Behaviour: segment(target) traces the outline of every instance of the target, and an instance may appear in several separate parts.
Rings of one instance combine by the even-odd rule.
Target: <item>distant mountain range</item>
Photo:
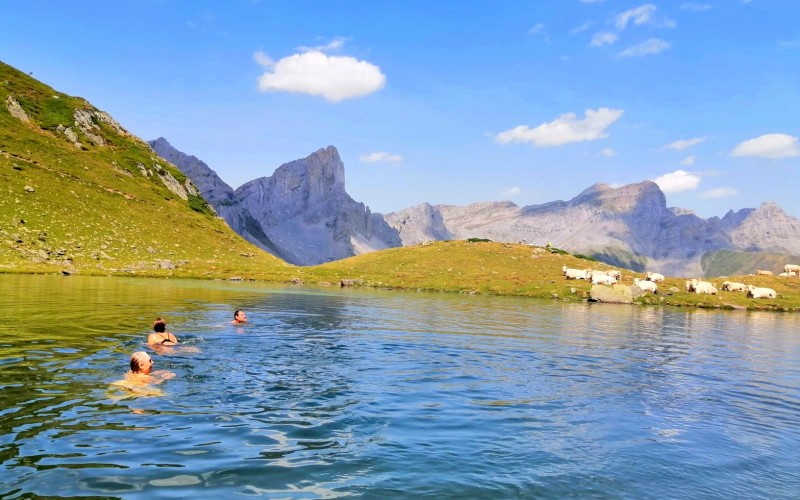
[[[481,238],[507,242],[525,242],[541,246],[551,243],[555,247],[634,270],[650,270],[677,276],[705,276],[748,273],[760,268],[777,270],[786,262],[799,260],[800,250],[800,219],[787,215],[778,205],[768,202],[755,209],[732,211],[721,218],[701,219],[688,210],[667,207],[664,193],[651,181],[614,188],[604,184],[592,185],[572,199],[522,207],[510,202],[486,202],[463,206],[433,205],[426,203],[384,215],[370,212],[364,204],[356,202],[345,192],[343,163],[333,145],[317,151],[308,157],[279,166],[272,176],[255,179],[233,191],[207,164],[172,147],[163,137],[149,142],[154,151],[180,169],[236,232],[263,249],[294,264],[311,265],[390,247],[412,245],[434,240]]]

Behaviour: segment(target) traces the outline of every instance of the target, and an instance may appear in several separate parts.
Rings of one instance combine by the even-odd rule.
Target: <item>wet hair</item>
[[[234,318],[235,320],[238,316],[241,311],[242,313],[242,310],[236,310],[234,313]]]
[[[159,317],[154,322],[153,327],[154,331],[158,333],[162,333],[166,331],[166,324],[163,319]]]
[[[141,367],[147,362],[153,360],[146,352],[142,351],[137,351],[132,354],[130,361],[130,368],[131,372],[136,373],[141,372]]]

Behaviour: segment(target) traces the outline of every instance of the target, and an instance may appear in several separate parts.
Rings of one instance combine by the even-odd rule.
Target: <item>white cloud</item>
[[[707,138],[706,136],[703,136],[690,139],[683,139],[675,141],[665,146],[664,145],[664,149],[673,149],[679,151],[683,150],[687,148],[704,142]]]
[[[681,170],[678,170],[658,177],[653,180],[660,188],[664,193],[673,192],[679,192],[696,189],[701,181],[700,177],[694,174]]]
[[[253,58],[262,66],[268,70],[260,76],[258,82],[261,91],[302,93],[317,96],[321,96],[330,102],[339,102],[349,99],[362,97],[381,89],[385,84],[386,78],[378,66],[346,56],[329,56],[317,50],[311,50],[303,53],[291,55],[274,62],[265,54],[257,51]]]
[[[619,54],[622,57],[633,57],[658,54],[670,48],[670,44],[658,38],[651,38],[646,41],[628,48]]]
[[[587,21],[582,24],[573,28],[568,32],[571,34],[577,34],[587,30],[594,24],[592,21]]]
[[[699,12],[707,11],[712,9],[712,5],[708,4],[692,3],[685,3],[680,6],[680,9],[684,11]]]
[[[578,119],[574,113],[565,113],[552,122],[544,123],[534,128],[530,128],[526,125],[521,125],[497,134],[495,138],[496,142],[503,144],[525,142],[529,142],[538,147],[560,146],[569,143],[595,140],[607,137],[605,130],[622,116],[623,110],[602,107],[596,110],[586,109],[584,119]]]
[[[708,190],[700,194],[699,197],[705,199],[709,199],[727,197],[738,195],[738,191],[733,188],[724,187]]]
[[[402,156],[390,154],[386,152],[375,152],[366,154],[359,156],[359,160],[363,163],[391,163],[398,164],[402,162],[403,158]]]
[[[341,49],[344,45],[348,38],[342,37],[336,37],[330,42],[324,45],[310,47],[302,46],[297,49],[302,52],[316,51],[320,52],[324,52],[333,51]]]
[[[619,38],[617,34],[610,32],[599,32],[594,34],[590,42],[590,46],[595,46],[599,47],[605,45],[610,45],[616,42]]]
[[[530,37],[530,35],[535,35],[541,33],[545,26],[541,23],[537,23],[529,29],[527,33]]]
[[[684,159],[680,162],[683,165],[690,166],[694,165],[696,159],[694,155],[690,155]]]
[[[503,192],[504,197],[505,196],[512,197],[520,194],[521,193],[521,189],[520,188],[515,186],[508,189]]]
[[[617,155],[615,154],[617,154],[615,150],[611,148],[603,148],[598,154],[599,156],[606,157],[612,157]]]
[[[622,30],[626,28],[629,22],[633,21],[633,24],[639,25],[652,22],[654,13],[656,9],[656,6],[652,4],[646,4],[623,12],[617,15],[615,23],[618,30]]]
[[[771,134],[766,134],[753,139],[747,140],[742,142],[732,151],[731,155],[735,157],[742,157],[747,156],[760,157],[770,159],[776,159],[794,157],[800,156],[800,148],[797,138],[786,134],[775,133]]]

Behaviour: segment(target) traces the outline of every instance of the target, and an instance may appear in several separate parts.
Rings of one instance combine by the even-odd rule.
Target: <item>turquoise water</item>
[[[347,496],[370,498],[586,498],[797,498],[800,494],[800,320],[796,315],[553,303],[509,298],[270,286],[245,283],[0,275],[0,497],[95,496],[130,498],[226,498],[246,496],[281,498],[325,498]],[[157,368],[176,372],[157,397],[137,397],[109,386],[125,373],[130,352],[145,349],[143,341],[155,316],[165,317],[170,329],[192,350],[152,354]],[[247,311],[250,323],[240,328],[228,323],[237,307]]]

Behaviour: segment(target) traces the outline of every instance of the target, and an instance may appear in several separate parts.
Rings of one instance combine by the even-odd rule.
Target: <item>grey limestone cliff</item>
[[[254,179],[233,191],[202,161],[177,151],[163,138],[150,142],[155,151],[173,163],[195,182],[204,196],[236,232],[263,249],[293,264],[312,265],[345,258],[367,252],[402,245],[399,236],[384,220],[380,214],[373,214],[364,204],[354,201],[345,191],[344,166],[335,147],[331,146],[317,151],[306,158],[281,165],[271,176]]]
[[[438,234],[457,239],[477,237],[498,241],[523,242],[542,246],[549,243],[571,252],[592,255],[605,262],[637,270],[651,270],[679,276],[699,276],[704,274],[701,264],[702,255],[721,250],[797,253],[800,242],[800,220],[787,215],[775,204],[767,203],[758,208],[729,213],[724,219],[715,218],[703,219],[686,210],[667,207],[665,196],[654,182],[645,182],[614,188],[604,184],[594,184],[569,201],[554,201],[540,205],[520,207],[510,202],[484,202],[466,206],[424,205],[385,215],[387,222],[399,232],[405,246],[426,239],[443,239]]]

